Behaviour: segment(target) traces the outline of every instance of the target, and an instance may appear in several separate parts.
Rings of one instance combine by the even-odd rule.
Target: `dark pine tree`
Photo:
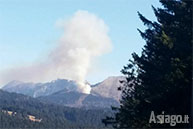
[[[112,124],[116,128],[131,128],[142,127],[146,128],[150,127],[152,128],[169,127],[171,128],[170,124],[159,124],[149,123],[151,111],[154,111],[155,115],[160,114],[164,111],[164,114],[189,115],[191,118],[191,111],[192,79],[192,46],[193,42],[192,37],[192,12],[193,7],[192,5],[193,1],[189,0],[160,0],[160,1],[164,8],[156,8],[152,7],[157,20],[153,22],[147,19],[140,13],[138,13],[139,17],[147,28],[145,32],[139,31],[142,37],[147,42],[143,49],[141,55],[134,53],[132,54],[132,58],[127,65],[123,68],[122,72],[126,77],[126,81],[123,81],[124,86],[119,88],[122,90],[122,96],[120,108],[114,108],[116,111],[114,117],[108,117],[102,121],[106,124]],[[177,124],[173,127],[182,127],[186,128],[191,126],[191,119],[189,119],[190,124]]]

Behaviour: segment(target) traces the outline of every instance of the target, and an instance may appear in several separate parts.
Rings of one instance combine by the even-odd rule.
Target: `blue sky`
[[[109,76],[114,76],[121,75],[120,70],[122,69],[123,65],[127,64],[129,58],[131,58],[131,53],[135,52],[140,53],[144,44],[144,42],[138,33],[137,28],[143,30],[145,29],[142,22],[138,19],[137,11],[141,12],[145,16],[150,19],[156,20],[152,10],[151,5],[157,7],[161,6],[157,0],[0,0],[0,67],[0,71],[6,69],[17,66],[23,65],[27,65],[43,60],[44,58],[55,45],[56,40],[58,40],[62,34],[62,30],[56,27],[56,21],[60,19],[66,19],[73,15],[76,11],[81,10],[85,10],[96,15],[102,19],[103,19],[109,28],[109,35],[112,41],[113,46],[113,50],[109,53],[102,56],[95,62],[97,67],[101,70],[92,71],[87,77],[87,80],[92,83],[100,81]]]

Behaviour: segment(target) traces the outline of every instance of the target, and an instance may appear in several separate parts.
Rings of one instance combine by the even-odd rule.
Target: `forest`
[[[109,111],[109,109],[98,110],[100,109],[93,110],[89,110],[73,108],[55,105],[41,102],[31,97],[15,93],[10,93],[0,90],[0,128],[68,128],[66,129],[73,128],[77,128],[81,127],[81,129],[92,128],[104,128],[104,126],[101,121],[105,116],[106,115],[111,115],[111,111]],[[29,115],[35,116],[35,118],[41,120],[41,122],[36,122],[32,121],[28,118],[28,114]],[[5,112],[6,111],[13,112],[13,114],[11,115]]]

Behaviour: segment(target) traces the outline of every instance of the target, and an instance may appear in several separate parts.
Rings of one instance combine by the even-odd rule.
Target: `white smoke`
[[[0,74],[0,83],[4,83],[13,80],[27,81],[40,82],[54,80],[58,78],[63,78],[75,80],[79,86],[79,90],[84,93],[90,93],[91,89],[89,85],[85,83],[85,79],[88,73],[88,71],[91,67],[91,63],[95,58],[104,54],[111,51],[112,45],[107,33],[108,33],[108,29],[106,25],[103,20],[92,14],[86,11],[77,11],[70,19],[63,22],[62,23],[63,28],[64,32],[63,36],[59,40],[58,46],[51,52],[46,60],[40,63],[36,63],[29,66],[24,66],[17,68],[10,69],[5,71]]]

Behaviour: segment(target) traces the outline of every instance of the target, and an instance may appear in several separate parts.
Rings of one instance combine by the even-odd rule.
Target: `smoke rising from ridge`
[[[95,58],[100,56],[111,51],[112,47],[111,41],[108,35],[108,29],[104,21],[93,14],[86,11],[77,11],[71,18],[62,22],[63,30],[64,28],[64,33],[59,40],[57,47],[52,50],[49,55],[45,61],[33,64],[29,66],[23,66],[4,71],[0,73],[1,78],[0,79],[0,83],[6,83],[13,80],[28,81],[38,82],[49,81],[54,80],[60,78],[71,79],[76,81],[78,85],[78,90],[84,93],[90,93],[91,89],[89,85],[85,83],[85,78],[88,73],[89,68],[91,68],[91,63]]]

